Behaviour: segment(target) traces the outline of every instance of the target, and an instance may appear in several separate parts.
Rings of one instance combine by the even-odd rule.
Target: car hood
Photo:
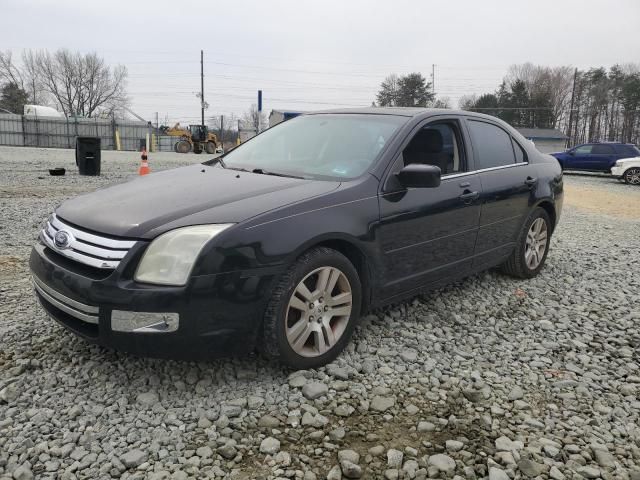
[[[79,227],[110,235],[134,238],[152,238],[165,231],[183,226],[210,223],[238,223],[274,209],[332,191],[339,186],[339,182],[307,180],[244,172],[202,165],[194,165],[152,174],[124,183],[79,196],[65,202],[56,209],[56,214],[62,219]]]
[[[617,160],[616,164],[636,163],[639,162],[640,162],[640,157],[632,157],[628,158],[625,158]]]

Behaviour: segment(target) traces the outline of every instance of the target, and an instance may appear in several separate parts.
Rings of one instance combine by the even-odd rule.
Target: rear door
[[[616,153],[612,145],[604,144],[594,144],[590,155],[586,162],[588,170],[603,171],[609,171],[617,159],[616,157]]]
[[[475,164],[482,186],[480,222],[473,265],[473,269],[496,264],[510,254],[514,246],[522,224],[529,211],[530,198],[537,185],[537,173],[535,165],[529,164],[525,151],[509,132],[498,125],[484,120],[468,119],[467,123],[473,147]]]

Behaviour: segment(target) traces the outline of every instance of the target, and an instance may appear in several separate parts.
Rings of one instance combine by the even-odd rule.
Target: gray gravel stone
[[[126,468],[134,468],[140,465],[146,461],[148,457],[147,453],[142,451],[138,449],[134,449],[127,452],[119,458]]]
[[[519,400],[523,398],[524,397],[524,393],[523,389],[519,386],[515,386],[510,392],[508,396],[508,399],[512,401]]]
[[[35,477],[34,476],[30,468],[24,465],[20,466],[14,470],[13,475],[13,479],[16,480],[31,480]]]
[[[449,456],[444,454],[436,454],[428,457],[428,464],[436,468],[440,472],[444,473],[446,475],[452,475],[455,470],[456,466],[455,460]]]
[[[601,473],[599,469],[595,467],[587,466],[585,466],[578,469],[577,472],[584,477],[588,479],[596,479],[601,477]]]
[[[361,478],[362,474],[362,468],[358,465],[348,460],[341,460],[340,465],[342,473],[346,478],[353,479],[357,479]]]
[[[349,449],[345,449],[347,450],[342,450],[338,452],[338,461],[347,460],[353,463],[358,464],[360,460],[360,456],[356,451]]]
[[[387,467],[397,469],[402,466],[403,456],[405,455],[401,451],[394,449],[389,449],[387,452]]]
[[[260,452],[266,454],[272,455],[276,453],[280,450],[280,441],[277,439],[272,437],[268,437],[263,439],[260,445]]]
[[[448,452],[457,452],[461,450],[464,446],[465,445],[461,442],[456,440],[447,440],[445,445]]]
[[[146,392],[140,393],[136,398],[136,402],[141,406],[149,408],[153,406],[159,402],[159,397],[157,392],[151,390]]]
[[[526,476],[531,478],[536,477],[542,473],[544,466],[540,464],[529,459],[523,459],[518,462],[518,469]]]
[[[330,470],[327,475],[327,480],[341,480],[342,478],[342,471],[340,465],[334,465]]]
[[[386,411],[395,405],[395,398],[387,396],[380,396],[378,395],[373,398],[370,405],[370,408],[375,411],[382,412]]]
[[[503,470],[499,468],[495,467],[490,467],[489,470],[489,480],[510,480],[510,479],[507,473]]]
[[[310,383],[306,383],[302,388],[302,393],[306,399],[314,400],[327,393],[328,391],[328,387],[325,383],[317,382],[312,382]]]

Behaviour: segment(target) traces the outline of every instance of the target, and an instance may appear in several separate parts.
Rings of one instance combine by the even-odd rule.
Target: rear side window
[[[516,141],[512,139],[514,151],[515,152],[516,162],[519,163],[527,162],[528,160],[526,153],[523,149]]]
[[[640,156],[640,151],[637,147],[630,145],[618,145],[615,147],[618,153],[619,154],[627,158]]]
[[[592,154],[614,154],[614,150],[612,146],[608,145],[594,145],[592,150]]]
[[[468,124],[475,153],[476,153],[476,169],[482,169],[510,165],[515,163],[515,159],[513,147],[510,135],[502,129],[491,124],[473,120],[469,120]]]

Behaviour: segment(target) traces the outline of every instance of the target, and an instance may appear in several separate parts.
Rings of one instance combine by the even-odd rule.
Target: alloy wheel
[[[541,263],[546,250],[548,237],[547,224],[543,218],[537,218],[532,224],[527,234],[525,248],[525,261],[529,270],[535,270]]]
[[[640,185],[640,168],[631,168],[625,172],[624,177],[625,181],[629,184],[636,185]]]
[[[352,307],[352,289],[346,275],[336,267],[325,266],[314,270],[302,279],[294,290],[287,306],[285,321],[285,331],[287,340],[291,348],[299,355],[306,357],[314,357],[322,355],[334,347],[345,331],[351,315]]]

